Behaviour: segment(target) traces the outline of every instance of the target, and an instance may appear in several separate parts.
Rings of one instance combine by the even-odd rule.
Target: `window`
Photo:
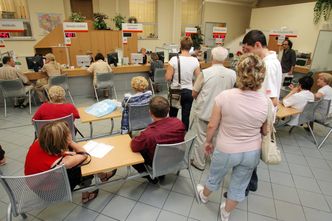
[[[201,24],[201,17],[202,5],[202,1],[200,0],[182,0],[181,3],[182,3],[181,12],[181,32],[183,36],[185,33],[185,28],[188,27],[194,27]]]
[[[13,40],[22,39],[31,39],[32,37],[32,33],[31,29],[30,20],[27,3],[27,0],[3,0],[1,1],[0,2],[0,9],[1,17],[0,22],[6,23],[7,22],[13,22],[18,25],[17,26],[21,27],[22,26],[23,27],[23,31],[15,31],[13,32],[9,31],[10,33],[10,39],[15,39]]]
[[[143,25],[143,33],[139,33],[138,35],[139,39],[141,39],[158,38],[157,33],[157,21],[156,16],[157,18],[156,11],[157,4],[156,1],[158,0],[129,0],[129,11],[130,17],[136,17],[138,23],[142,23]]]

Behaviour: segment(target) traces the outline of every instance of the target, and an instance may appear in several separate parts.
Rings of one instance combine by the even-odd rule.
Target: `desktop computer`
[[[138,64],[143,63],[143,54],[139,53],[131,53],[131,64]]]
[[[76,60],[78,68],[79,67],[89,67],[91,62],[91,58],[90,55],[76,55]]]
[[[36,72],[37,72],[42,68],[44,64],[44,60],[42,56],[41,55],[37,55],[37,56],[26,57],[26,61],[27,63],[28,69],[33,70]]]

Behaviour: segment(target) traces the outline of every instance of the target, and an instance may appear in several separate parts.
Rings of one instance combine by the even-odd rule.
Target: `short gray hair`
[[[213,61],[214,60],[219,61],[217,62],[222,62],[227,58],[228,54],[228,50],[223,47],[219,46],[216,46],[218,47],[214,47],[211,51]]]

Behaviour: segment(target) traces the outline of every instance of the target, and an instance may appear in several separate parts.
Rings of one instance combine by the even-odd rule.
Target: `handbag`
[[[275,129],[273,125],[274,118],[274,114],[272,110],[273,106],[272,102],[268,97],[268,109],[267,124],[269,128],[267,135],[263,136],[262,141],[261,159],[264,163],[272,165],[278,164],[282,161],[281,156],[280,149],[279,151],[276,143],[275,130]]]
[[[170,106],[174,108],[180,109],[181,107],[181,89],[172,89],[170,86],[169,89],[169,96]],[[179,55],[177,55],[178,67],[178,82],[180,86],[181,84],[181,75],[180,62]],[[173,82],[173,77],[172,80]]]

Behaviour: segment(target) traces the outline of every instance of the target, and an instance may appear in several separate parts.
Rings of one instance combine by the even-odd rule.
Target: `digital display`
[[[9,32],[0,32],[0,38],[10,38],[10,36]]]
[[[70,38],[76,37],[76,33],[74,32],[65,32],[65,37]]]

